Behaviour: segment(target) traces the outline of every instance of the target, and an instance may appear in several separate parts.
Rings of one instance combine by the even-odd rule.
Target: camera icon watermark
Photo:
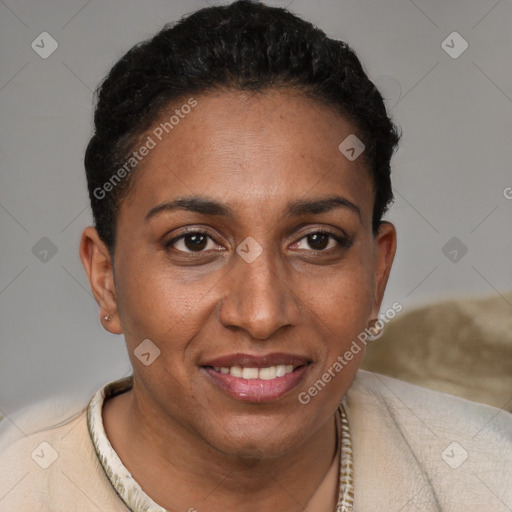
[[[509,187],[505,187],[503,191],[503,195],[506,199],[511,200],[512,200],[512,186],[507,186]]]
[[[443,246],[441,250],[444,255],[453,263],[457,263],[468,253],[468,248],[459,238],[454,236]]]
[[[31,452],[31,457],[34,461],[39,466],[43,469],[46,469],[50,466],[57,460],[58,456],[58,452],[47,442],[42,442]]]
[[[47,32],[42,32],[32,41],[31,46],[34,51],[43,59],[49,58],[57,49],[59,45],[57,41]]]
[[[362,154],[365,149],[364,143],[354,134],[351,134],[342,141],[338,147],[339,151],[350,161],[354,161]]]
[[[57,248],[49,238],[43,236],[32,248],[32,253],[43,263],[47,263],[57,252]]]
[[[251,263],[255,261],[262,253],[263,249],[260,245],[255,239],[251,237],[247,237],[237,246],[236,251],[247,263]]]
[[[160,356],[161,352],[159,348],[149,339],[145,339],[136,347],[134,351],[134,355],[146,366],[150,365]]]
[[[454,441],[447,446],[441,455],[442,459],[453,469],[459,468],[469,457],[468,453],[459,443]]]
[[[453,59],[457,59],[466,51],[468,47],[468,43],[458,32],[454,31],[455,32],[450,33],[447,37],[441,44],[442,49]]]

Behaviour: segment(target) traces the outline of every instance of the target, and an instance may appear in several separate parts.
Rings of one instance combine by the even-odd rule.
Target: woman
[[[34,432],[24,437],[5,427],[0,477],[6,487],[0,510],[264,511],[501,510],[512,507],[512,416],[495,409],[359,370],[366,344],[384,325],[378,315],[396,249],[395,227],[381,219],[391,201],[390,160],[400,136],[387,114],[381,96],[367,76],[353,51],[287,11],[242,0],[228,6],[204,8],[132,49],[116,64],[100,87],[95,115],[95,132],[86,151],[85,164],[95,226],[84,229],[79,251],[106,330],[125,336],[134,375],[109,384],[97,392],[80,414],[57,421],[55,413],[33,410]]]

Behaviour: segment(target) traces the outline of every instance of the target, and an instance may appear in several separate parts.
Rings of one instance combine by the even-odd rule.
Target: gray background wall
[[[182,15],[208,4],[200,0],[106,0],[0,0],[0,95],[1,135],[0,228],[2,239],[0,258],[0,410],[5,414],[52,395],[72,390],[86,400],[103,383],[130,372],[123,339],[105,332],[98,322],[98,311],[77,254],[81,230],[91,222],[82,157],[92,129],[92,91],[113,64],[131,46]],[[503,294],[512,288],[512,112],[512,2],[508,0],[317,0],[273,1],[267,3],[287,7],[323,28],[329,35],[345,40],[355,49],[370,76],[382,90],[393,117],[404,133],[393,167],[396,202],[388,216],[397,226],[399,237],[398,251],[382,311],[398,299],[406,311],[428,301],[471,294]],[[449,55],[441,44],[455,30],[469,46],[457,59]],[[451,36],[444,45],[453,56],[461,51],[463,40]],[[57,50],[44,60],[31,46],[32,41],[40,53],[51,50],[51,41],[40,33],[48,32],[58,44]]]

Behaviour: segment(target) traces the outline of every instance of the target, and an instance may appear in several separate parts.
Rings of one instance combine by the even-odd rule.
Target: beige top
[[[499,409],[458,398],[377,374],[360,370],[345,397],[344,403],[352,437],[354,480],[353,512],[440,512],[512,511],[512,415]],[[41,403],[0,420],[0,512],[125,512],[129,511],[106,475],[95,451],[87,426],[87,404],[60,400]],[[330,471],[321,485],[333,489],[336,479]],[[334,498],[329,490],[328,499]]]
[[[103,405],[108,399],[131,389],[133,385],[132,377],[127,377],[110,383],[97,391],[90,401],[87,410],[87,420],[89,433],[99,460],[110,482],[117,493],[129,510],[137,511],[165,512],[165,509],[153,501],[143,490],[124,465],[112,446],[107,436],[103,425],[102,414]],[[337,428],[337,437],[336,450],[330,468],[315,493],[310,500],[304,512],[333,512],[337,504],[339,492],[339,484],[341,443],[339,439],[342,433],[338,414],[336,418]]]

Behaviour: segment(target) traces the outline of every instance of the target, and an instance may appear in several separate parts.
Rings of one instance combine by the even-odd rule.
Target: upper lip
[[[285,365],[301,366],[309,363],[312,360],[306,356],[287,353],[273,353],[262,355],[246,354],[239,353],[222,356],[209,360],[200,366],[223,367],[227,367],[238,366],[250,368],[263,368],[272,366]]]

